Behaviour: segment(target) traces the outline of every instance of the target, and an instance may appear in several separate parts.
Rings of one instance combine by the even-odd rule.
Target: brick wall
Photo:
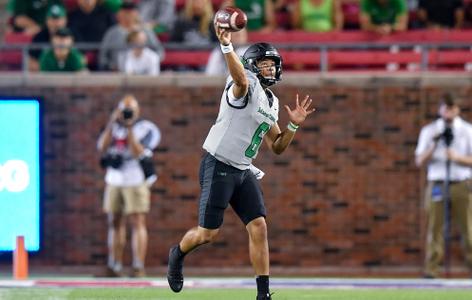
[[[406,78],[348,77],[330,78],[298,75],[286,77],[288,82],[274,89],[283,104],[292,102],[294,93],[311,94],[318,111],[299,130],[292,146],[280,157],[263,148],[255,164],[267,173],[262,182],[268,213],[272,265],[309,267],[330,266],[351,267],[421,265],[423,258],[424,219],[421,196],[424,174],[414,166],[413,154],[420,127],[434,118],[439,96],[445,91],[453,90],[464,99],[464,116],[472,121],[472,92],[468,77],[447,76],[432,80],[414,76]],[[125,91],[134,93],[140,101],[144,117],[157,123],[164,137],[154,157],[161,176],[152,191],[152,210],[148,219],[150,242],[147,262],[149,266],[160,266],[166,264],[168,247],[177,242],[186,230],[197,223],[198,171],[202,143],[217,114],[222,85],[222,80],[207,80],[194,76],[135,81],[108,80],[99,76],[82,82],[74,77],[61,81],[59,77],[34,77],[27,80],[5,81],[0,86],[0,95],[42,96],[44,103],[44,146],[43,250],[31,260],[35,265],[102,265],[106,258],[106,222],[101,207],[104,174],[99,167],[95,144],[99,134],[118,98]],[[245,228],[228,209],[219,240],[189,257],[188,264],[195,266],[249,266]],[[461,259],[457,237],[454,247],[455,264]],[[285,126],[287,119],[285,111],[281,110],[281,127]]]

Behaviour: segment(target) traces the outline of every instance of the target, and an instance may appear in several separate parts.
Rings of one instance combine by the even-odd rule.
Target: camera
[[[112,154],[108,153],[104,155],[103,155],[100,160],[100,166],[103,168],[111,167],[115,169],[116,169],[120,168],[123,162],[123,158],[122,155],[118,154]]]
[[[434,139],[436,142],[440,140],[441,139],[443,139],[447,147],[451,146],[452,142],[454,138],[453,132],[451,127],[447,126],[441,134],[437,135]]]
[[[132,109],[128,108],[126,108],[122,110],[122,116],[124,120],[128,120],[133,118],[134,113]]]

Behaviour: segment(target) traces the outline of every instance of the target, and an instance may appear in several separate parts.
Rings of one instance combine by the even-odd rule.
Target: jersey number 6
[[[251,143],[245,152],[245,156],[249,158],[253,158],[257,153],[260,146],[263,138],[265,134],[269,131],[270,127],[269,123],[263,122],[257,129],[253,135]]]

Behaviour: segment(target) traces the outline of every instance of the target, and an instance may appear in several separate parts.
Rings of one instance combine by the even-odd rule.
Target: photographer
[[[425,205],[428,221],[424,278],[436,278],[439,274],[439,266],[444,256],[444,216],[445,212],[444,203],[446,197],[450,198],[452,220],[457,223],[461,232],[465,253],[465,259],[470,270],[472,273],[472,196],[470,192],[472,173],[472,125],[459,117],[460,110],[452,95],[446,94],[440,103],[439,112],[440,118],[422,128],[415,153],[417,166],[427,166],[427,178],[428,182],[425,194]],[[448,185],[446,181],[449,178]]]
[[[122,265],[123,251],[126,240],[126,220],[130,221],[132,228],[133,271],[131,277],[145,277],[144,266],[147,244],[146,216],[150,208],[150,185],[157,179],[152,162],[152,150],[156,148],[160,140],[160,131],[152,122],[138,118],[140,113],[138,101],[133,95],[125,95],[112,114],[106,127],[99,138],[97,146],[102,156],[101,163],[102,167],[106,168],[104,202],[103,207],[108,216],[108,259],[107,276],[117,277],[122,275]]]

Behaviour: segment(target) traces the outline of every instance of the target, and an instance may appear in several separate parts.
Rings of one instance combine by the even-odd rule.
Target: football
[[[239,31],[246,27],[247,21],[247,17],[245,13],[241,9],[234,7],[226,7],[217,11],[214,17],[214,22],[218,27],[227,29],[232,32]]]

